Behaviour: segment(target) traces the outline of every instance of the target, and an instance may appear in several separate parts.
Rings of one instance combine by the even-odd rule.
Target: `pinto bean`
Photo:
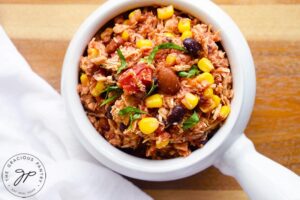
[[[118,37],[113,38],[108,44],[106,47],[106,51],[108,54],[112,53],[116,51],[118,47],[124,43],[124,41],[120,36],[116,36]]]
[[[106,47],[106,52],[109,53],[113,53],[118,48],[118,44],[117,43],[113,38],[108,44]]]
[[[157,80],[158,78],[158,86],[160,91],[166,94],[173,95],[175,95],[180,89],[180,83],[178,78],[176,74],[170,69],[165,67],[162,67],[158,69]]]

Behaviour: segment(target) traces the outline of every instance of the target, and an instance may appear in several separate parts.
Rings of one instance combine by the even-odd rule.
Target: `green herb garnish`
[[[142,114],[132,114],[134,115],[130,114],[129,116],[130,118],[129,127],[131,130],[133,121],[138,120],[136,119],[140,119],[141,115]]]
[[[101,107],[113,101],[119,97],[121,96],[121,94],[117,94],[115,95],[114,95],[110,97],[105,99],[100,105],[100,107]]]
[[[146,95],[146,96],[150,96],[158,86],[157,83],[156,85],[154,81],[152,81],[152,84],[150,89]]]
[[[120,110],[118,114],[122,116],[129,114],[145,114],[147,113],[135,107],[129,106],[125,108],[121,110]]]
[[[183,77],[188,77],[189,75],[189,73],[184,71],[182,71],[178,73],[178,76]]]
[[[127,67],[126,59],[125,59],[124,55],[123,55],[121,50],[119,49],[117,49],[117,53],[121,61],[121,66],[118,68],[117,73],[118,74]]]
[[[132,126],[133,121],[134,121],[140,118],[141,116],[141,114],[147,114],[147,113],[135,107],[133,107],[129,106],[125,108],[121,110],[120,110],[118,114],[122,116],[127,115],[129,115],[129,127],[131,130]]]
[[[200,121],[199,118],[198,114],[195,112],[194,111],[193,115],[189,116],[191,117],[189,118],[185,121],[183,123],[183,129],[186,130],[193,127],[194,126]]]
[[[182,77],[189,78],[193,77],[199,74],[200,72],[200,71],[196,65],[193,65],[192,67],[188,72],[182,71],[178,73],[178,76]]]
[[[106,91],[106,98],[107,98],[109,93],[113,91],[121,92],[123,90],[117,86],[108,86],[106,89],[101,92],[101,93],[105,93]]]
[[[140,59],[141,62],[147,63],[148,57],[148,56],[145,57]]]
[[[123,92],[122,89],[117,86],[108,86],[106,89],[101,92],[102,93],[106,93],[105,100],[100,104],[100,108],[101,107],[113,101],[119,97],[120,97]],[[110,97],[109,98],[109,93],[113,92],[116,94],[114,95]]]
[[[148,58],[148,64],[151,64],[153,61],[157,52],[161,49],[174,49],[182,51],[186,51],[186,49],[180,46],[173,43],[165,43],[161,44],[157,46],[154,47]]]

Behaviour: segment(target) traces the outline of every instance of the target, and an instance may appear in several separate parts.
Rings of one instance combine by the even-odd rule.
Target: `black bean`
[[[157,77],[154,77],[152,80],[156,86],[158,84],[158,80]]]
[[[127,126],[123,123],[122,122],[119,126],[119,130],[122,132],[127,129]]]
[[[225,51],[225,50],[221,42],[222,41],[218,41],[217,43],[216,41],[217,47],[218,45],[219,50],[224,51]]]
[[[167,121],[168,120],[162,119],[163,124],[166,126],[168,126],[169,125]]]
[[[111,113],[111,111],[112,107],[110,106],[109,105],[106,111],[105,116],[109,119],[113,119],[113,117]]]
[[[183,43],[184,46],[191,55],[196,57],[199,53],[200,49],[201,51],[201,47],[200,43],[195,40],[191,38],[188,38],[184,40]]]
[[[178,105],[176,106],[172,109],[171,113],[168,117],[167,120],[169,125],[173,124],[174,123],[179,123],[181,122],[183,118],[185,113],[185,109],[181,106]]]

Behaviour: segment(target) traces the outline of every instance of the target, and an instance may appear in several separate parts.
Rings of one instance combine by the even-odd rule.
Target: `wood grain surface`
[[[251,120],[245,132],[253,141],[258,151],[287,167],[300,175],[300,36],[300,0],[246,0],[242,1],[228,0],[215,0],[219,5],[234,19],[246,37],[248,41],[253,54],[256,66],[257,82],[257,93],[256,102]],[[27,60],[35,72],[47,80],[59,92],[62,61],[69,41],[81,22],[105,0],[0,0],[0,22],[21,53]],[[137,185],[156,199],[170,199],[174,200],[187,199],[191,200],[202,199],[208,200],[215,199],[221,200],[238,199],[248,199],[234,179],[223,175],[216,168],[210,168],[191,177],[179,180],[159,183],[131,180]]]

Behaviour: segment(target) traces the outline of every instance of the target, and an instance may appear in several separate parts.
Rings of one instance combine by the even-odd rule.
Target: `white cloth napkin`
[[[0,171],[7,160],[14,155],[20,153],[29,153],[35,155],[44,163],[47,175],[45,184],[41,191],[34,196],[27,199],[52,200],[110,200],[135,199],[142,200],[151,198],[131,183],[122,177],[107,169],[89,155],[78,142],[68,126],[67,119],[61,97],[51,86],[32,71],[25,59],[21,56],[0,26]],[[6,190],[1,179],[0,190],[0,200],[17,199],[21,199],[15,197]]]

